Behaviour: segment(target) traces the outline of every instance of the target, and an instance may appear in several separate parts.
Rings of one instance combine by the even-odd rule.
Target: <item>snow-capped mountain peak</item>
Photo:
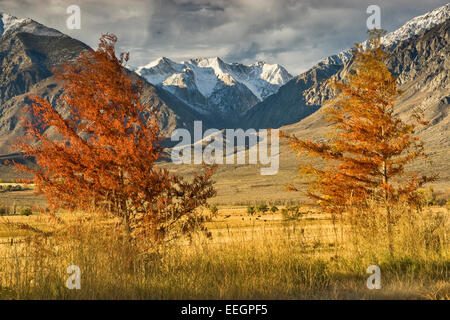
[[[0,37],[17,31],[38,35],[45,36],[62,36],[63,34],[55,29],[49,28],[29,18],[18,18],[9,14],[0,12]]]
[[[270,64],[260,61],[247,65],[239,63],[228,63],[218,57],[198,57],[177,63],[165,57],[161,57],[144,66],[138,68],[136,72],[152,84],[162,87],[174,94],[197,109],[219,109],[227,113],[227,108],[217,104],[227,104],[237,97],[227,97],[227,95],[233,94],[240,97],[239,101],[243,101],[247,109],[268,96],[274,93],[292,77],[283,67],[277,64]],[[201,100],[203,105],[199,107],[197,102]],[[186,94],[185,90],[191,90],[190,94]],[[190,100],[195,96],[195,103]],[[230,90],[235,91],[231,94]]]
[[[448,19],[450,19],[450,3],[445,5],[420,16],[418,16],[406,22],[403,26],[398,29],[394,31],[389,33],[383,37],[383,44],[386,46],[390,46],[398,43],[403,40],[408,39],[434,27],[435,26],[444,22]]]
[[[30,19],[20,19],[6,13],[1,13],[0,11],[0,36],[1,36],[9,30],[11,30],[20,25],[24,22],[26,21],[30,21]]]
[[[149,82],[155,85],[160,85],[168,78],[174,74],[181,72],[182,68],[182,65],[178,64],[171,60],[165,57],[161,57],[157,59],[144,66],[138,67],[136,72],[143,77]]]
[[[260,77],[265,80],[272,84],[281,85],[282,85],[287,82],[288,78],[290,78],[289,74],[283,67],[278,64],[269,64],[260,61],[256,63],[251,66],[262,68],[262,71]]]
[[[388,48],[396,45],[401,41],[414,37],[450,19],[450,3],[419,16],[415,17],[408,21],[402,26],[400,28],[386,34],[382,39],[383,45]],[[330,56],[318,62],[324,64],[343,64],[351,58],[351,49],[347,49],[336,55]],[[367,40],[360,44],[365,48],[367,45]]]

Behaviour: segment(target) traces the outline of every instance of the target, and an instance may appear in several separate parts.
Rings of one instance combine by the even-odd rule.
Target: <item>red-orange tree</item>
[[[302,155],[308,155],[324,160],[320,166],[302,162],[300,175],[310,177],[308,195],[328,210],[341,212],[350,206],[355,207],[364,205],[369,198],[379,200],[385,207],[389,218],[391,205],[402,198],[413,204],[417,199],[417,189],[424,183],[434,179],[434,177],[420,176],[415,173],[405,172],[405,166],[419,157],[426,157],[423,145],[415,134],[417,122],[405,123],[395,112],[395,101],[400,93],[396,86],[396,80],[383,62],[388,57],[381,44],[381,32],[377,30],[371,32],[368,48],[356,46],[352,69],[342,81],[332,80],[330,84],[337,95],[325,104],[324,111],[333,130],[327,142],[316,142],[286,135],[292,150]],[[414,112],[415,120],[422,121],[419,113]],[[296,186],[289,186],[295,190]]]
[[[64,90],[56,109],[48,101],[39,97],[32,97],[30,109],[31,117],[26,124],[27,136],[16,145],[28,156],[35,158],[38,168],[31,168],[16,164],[19,169],[34,174],[38,192],[43,192],[52,208],[102,208],[123,219],[127,231],[134,229],[157,240],[165,239],[170,232],[170,227],[182,220],[182,231],[190,231],[194,225],[195,209],[215,194],[211,179],[213,168],[207,168],[190,183],[159,168],[155,162],[162,157],[161,137],[154,107],[141,104],[142,81],[130,76],[125,67],[128,60],[128,53],[116,57],[115,46],[117,39],[112,33],[101,36],[98,49],[83,52],[75,61],[66,64],[55,71],[55,77],[62,81]],[[48,132],[56,133],[56,138],[49,137]]]

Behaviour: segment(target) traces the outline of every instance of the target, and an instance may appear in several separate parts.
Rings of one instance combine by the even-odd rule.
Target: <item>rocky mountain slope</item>
[[[449,193],[450,167],[448,159],[450,152],[450,53],[449,36],[450,20],[446,19],[443,23],[436,25],[426,32],[399,42],[391,52],[391,57],[386,62],[391,71],[397,76],[400,89],[404,91],[397,103],[397,111],[401,117],[408,121],[413,107],[421,107],[425,112],[425,117],[431,122],[419,130],[419,137],[425,142],[425,149],[429,156],[428,161],[419,161],[409,166],[408,170],[429,174],[438,173],[440,178],[431,185],[437,193],[448,198]],[[285,114],[301,116],[297,106],[301,106],[310,113],[312,108],[319,109],[300,121],[281,127],[281,130],[300,137],[316,140],[328,139],[326,133],[330,130],[319,107],[328,94],[320,84],[320,80],[328,77],[328,73],[341,78],[351,69],[351,61],[341,68],[335,59],[335,63],[320,63],[310,71],[292,80],[280,88],[279,92],[266,100],[268,110],[264,118],[266,122],[258,122],[270,125],[269,119],[277,117],[290,121],[289,117],[283,117]],[[307,201],[303,193],[289,192],[285,190],[284,186],[293,182],[299,159],[282,143],[280,147],[280,168],[278,174],[273,176],[261,176],[259,166],[220,166],[216,175],[218,194],[214,201],[221,204],[251,204],[270,201]],[[240,193],[246,197],[237,198]]]
[[[44,97],[56,105],[56,101],[61,92],[61,85],[52,76],[52,68],[74,59],[84,50],[89,49],[84,43],[69,37],[56,30],[49,28],[30,19],[19,19],[6,14],[0,14],[0,154],[7,154],[13,152],[11,147],[15,140],[24,134],[20,119],[23,114],[23,108],[29,104],[28,95],[38,95]],[[164,134],[168,134],[176,127],[191,127],[194,120],[202,119],[208,124],[208,119],[203,119],[199,113],[189,107],[175,96],[150,84],[145,83],[142,101],[151,103],[159,108],[159,114]],[[132,72],[132,76],[138,76]]]
[[[30,19],[20,19],[1,13],[0,35],[0,154],[11,153],[10,147],[14,140],[23,135],[23,129],[19,121],[22,115],[22,109],[27,103],[27,94],[38,94],[46,97],[53,102],[59,93],[59,86],[55,81],[51,81],[51,69],[55,66],[74,58],[83,50],[89,48],[79,41],[72,39],[57,31],[46,27]]]
[[[419,129],[419,136],[425,143],[425,147],[433,163],[431,167],[421,163],[417,164],[417,168],[421,170],[432,170],[440,173],[440,182],[450,181],[450,172],[448,162],[448,156],[450,147],[450,19],[418,36],[402,41],[391,51],[391,55],[385,63],[398,80],[399,89],[404,93],[397,99],[396,112],[407,121],[414,108],[421,108],[429,124]],[[321,110],[296,123],[283,127],[281,129],[299,136],[321,139],[325,137],[324,133],[328,130],[323,114]],[[335,74],[335,77],[342,78],[352,68],[351,61],[342,70]]]
[[[219,115],[225,119],[232,120],[238,119],[242,113],[275,92],[292,77],[283,67],[277,64],[268,64],[260,61],[250,65],[235,63],[228,64],[219,58],[197,58],[178,63],[167,58],[162,57],[145,66],[138,68],[137,73],[149,82],[170,92],[185,102],[195,110],[206,115]]]
[[[325,80],[345,69],[346,65],[350,64],[351,56],[351,50],[349,49],[324,59],[312,68],[299,76],[295,77],[286,84],[280,88],[278,92],[257,104],[245,113],[240,123],[241,126],[249,128],[274,128],[295,123],[301,120],[319,109],[324,100],[328,99],[330,92],[325,84]],[[398,46],[418,37],[428,30],[449,20],[450,18],[450,3],[423,15],[414,18],[405,23],[402,27],[383,36],[383,42],[387,49],[395,55],[400,54],[401,49],[395,50]],[[403,61],[397,60],[395,66],[391,64],[392,70],[395,71],[395,68],[402,68]],[[416,69],[420,71],[421,66],[416,66]]]

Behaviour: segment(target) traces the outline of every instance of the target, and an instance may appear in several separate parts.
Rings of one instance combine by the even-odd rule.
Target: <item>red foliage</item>
[[[45,98],[31,97],[33,102],[29,108],[32,118],[26,122],[27,136],[16,145],[22,152],[36,160],[39,168],[31,168],[16,164],[19,169],[33,174],[38,192],[44,193],[52,208],[90,209],[99,207],[123,218],[127,230],[135,226],[142,229],[144,222],[153,237],[160,240],[169,231],[163,225],[168,221],[175,221],[194,213],[196,208],[215,194],[211,181],[212,169],[208,168],[190,184],[160,168],[155,164],[162,156],[161,138],[155,107],[141,104],[142,83],[137,77],[133,78],[125,68],[129,55],[124,53],[117,59],[115,49],[116,37],[110,33],[101,37],[98,49],[83,52],[75,61],[67,63],[53,73],[55,78],[63,82],[64,91],[55,109]],[[52,130],[58,138],[48,137]],[[180,204],[175,208],[174,203]]]

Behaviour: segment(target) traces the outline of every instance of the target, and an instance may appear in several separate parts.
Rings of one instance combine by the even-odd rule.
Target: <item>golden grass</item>
[[[450,255],[448,239],[449,213],[444,209],[429,211],[420,215],[402,216],[395,227],[395,255],[390,257],[387,248],[387,239],[381,217],[362,224],[334,228],[327,216],[311,210],[297,221],[283,221],[280,214],[247,216],[244,208],[221,208],[218,216],[207,224],[214,237],[210,240],[198,234],[191,243],[183,239],[154,251],[144,250],[140,244],[127,240],[118,221],[107,217],[80,213],[63,213],[53,220],[46,216],[17,217],[9,218],[9,223],[3,224],[0,232],[10,232],[0,245],[0,297],[4,299],[383,299],[450,299],[449,277]],[[366,288],[366,267],[377,264],[381,268],[382,290],[370,290]],[[68,276],[66,270],[72,264],[81,268],[81,290],[69,290],[64,286]],[[37,235],[37,229],[44,232]]]

